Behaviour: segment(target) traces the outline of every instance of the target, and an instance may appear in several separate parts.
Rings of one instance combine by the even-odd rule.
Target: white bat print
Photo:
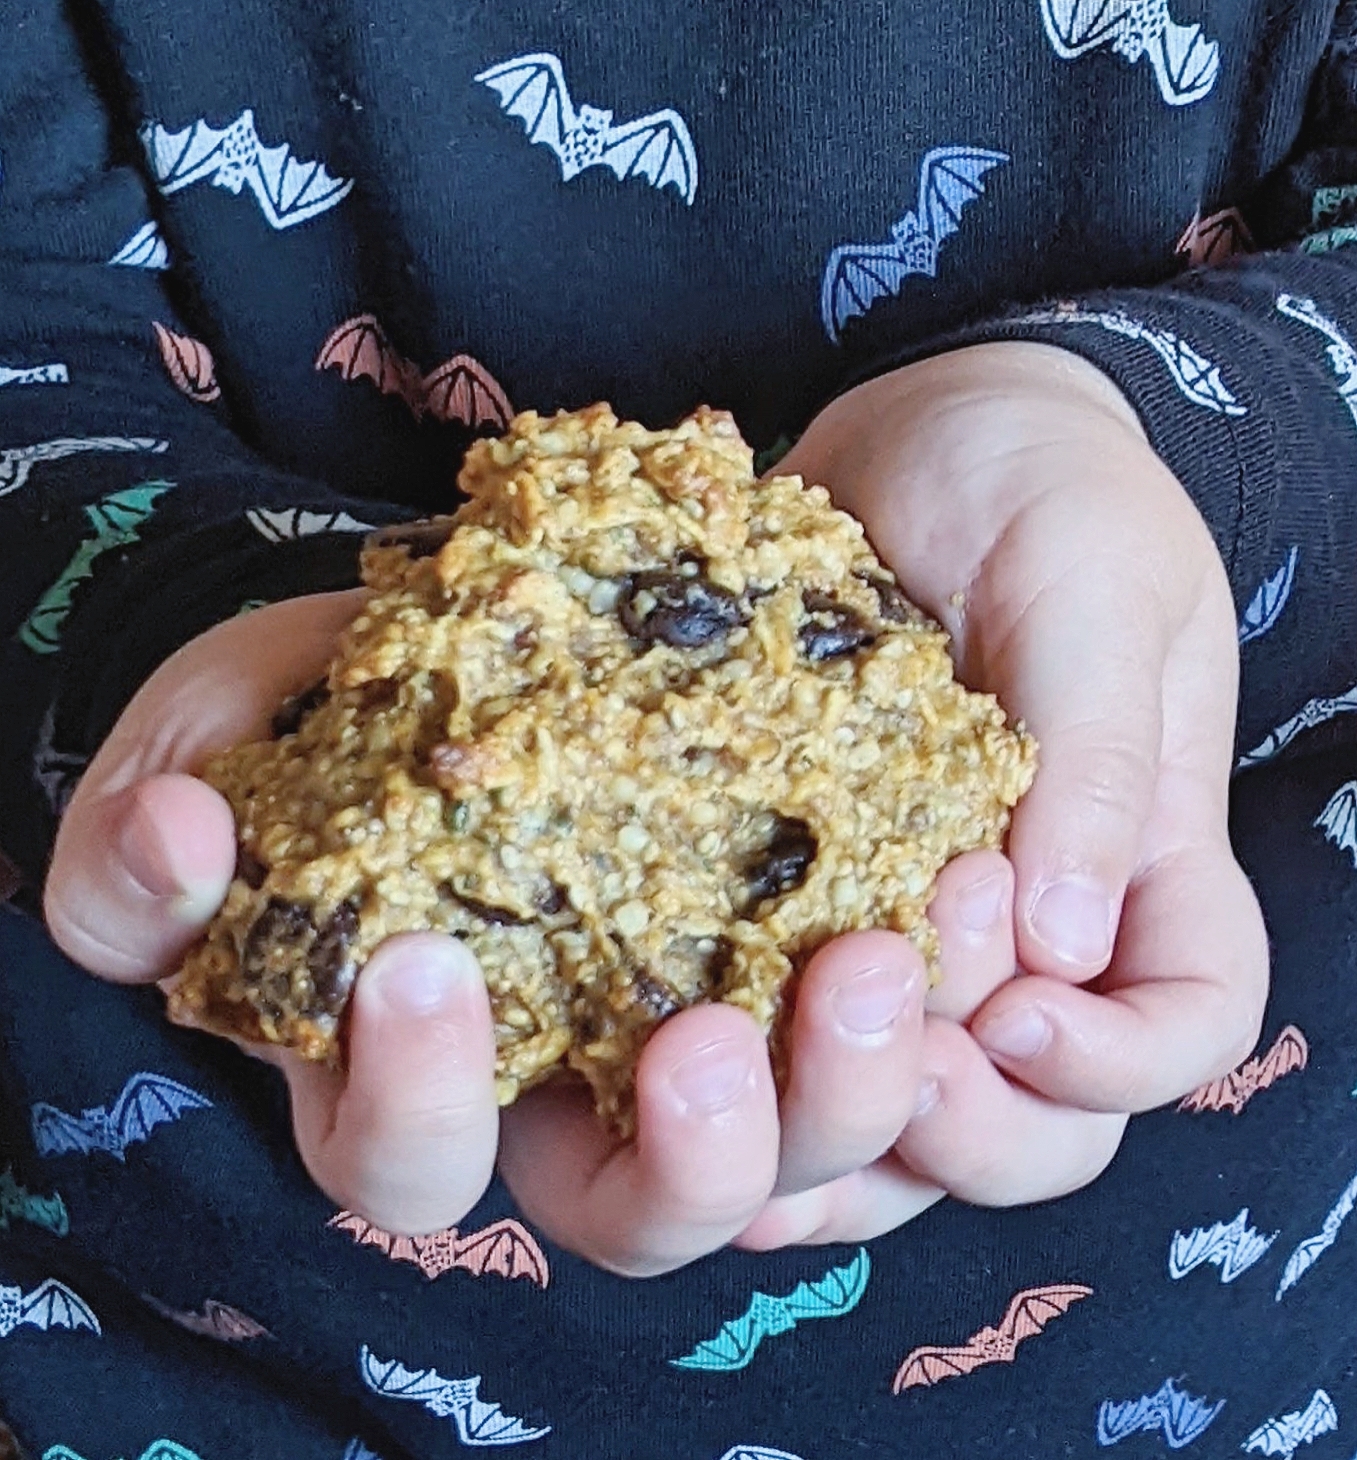
[[[1049,39],[1058,56],[1069,61],[1105,46],[1131,65],[1148,56],[1165,103],[1180,107],[1203,99],[1214,86],[1219,70],[1219,44],[1205,39],[1199,25],[1180,26],[1169,17],[1167,0],[1041,0],[1042,19]]]
[[[496,91],[502,111],[523,121],[530,142],[546,144],[555,154],[566,182],[592,166],[608,166],[621,181],[640,175],[658,190],[672,185],[690,206],[696,193],[698,170],[696,154],[687,125],[676,111],[666,108],[614,126],[612,111],[583,103],[577,108],[571,99],[560,62],[554,54],[536,53],[507,60],[478,73],[474,80]]]
[[[174,133],[158,122],[146,122],[139,134],[161,193],[168,196],[202,180],[237,195],[248,186],[270,227],[280,230],[297,225],[337,205],[352,190],[353,180],[332,177],[321,162],[297,160],[286,143],[265,147],[256,132],[252,110],[247,108],[233,121],[219,130],[202,119]]]

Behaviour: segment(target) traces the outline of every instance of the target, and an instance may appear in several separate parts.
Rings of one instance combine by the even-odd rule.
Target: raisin
[[[399,699],[400,683],[395,679],[384,677],[366,681],[359,688],[359,707],[366,712],[389,708],[395,705]]]
[[[268,874],[268,867],[239,843],[237,847],[234,877],[244,881],[249,888],[256,891],[263,886]]]
[[[451,518],[440,518],[390,525],[370,533],[364,541],[364,549],[401,547],[413,561],[435,555],[449,539],[453,531]]]
[[[329,920],[319,932],[308,953],[307,964],[317,1005],[323,1013],[338,1014],[348,1000],[358,969],[350,951],[359,934],[358,903],[350,898],[339,905]]]
[[[661,570],[637,572],[626,579],[617,605],[620,621],[628,633],[642,642],[662,642],[674,648],[696,648],[721,639],[744,620],[742,606],[735,595],[698,574],[692,576]],[[653,601],[647,608],[640,606],[643,596]]]
[[[467,894],[451,889],[453,897],[468,911],[493,926],[524,926],[531,920],[503,907],[483,902]]]
[[[803,594],[803,605],[808,616],[799,633],[803,651],[812,664],[852,654],[873,642],[877,635],[855,610],[822,593]]]
[[[318,1014],[337,1014],[346,1002],[358,970],[350,954],[359,929],[357,902],[350,900],[341,904],[322,928],[317,926],[311,908],[276,897],[270,901],[247,933],[241,956],[242,971],[253,986],[260,1002],[275,1016],[312,1017]],[[299,984],[297,976],[304,966],[310,986],[310,998]]]
[[[568,892],[554,881],[547,880],[534,896],[534,904],[538,911],[545,916],[554,916],[564,911],[568,903]]]
[[[779,896],[802,885],[818,850],[818,843],[808,824],[803,820],[779,816],[772,842],[747,871],[750,907],[768,898]]]
[[[677,1012],[680,1006],[666,986],[645,972],[641,972],[634,975],[633,982],[636,1002],[657,1021],[662,1020]]]
[[[857,576],[873,589],[876,594],[881,617],[889,622],[908,623],[915,613],[914,607],[900,586],[890,578],[864,573]]]
[[[245,938],[241,953],[241,970],[264,1009],[276,1017],[299,1013],[293,994],[293,973],[315,934],[315,925],[307,908],[299,904],[273,897],[254,922]]]
[[[276,739],[298,732],[306,716],[324,704],[330,697],[328,683],[322,679],[295,695],[288,698],[270,720],[271,735]]]

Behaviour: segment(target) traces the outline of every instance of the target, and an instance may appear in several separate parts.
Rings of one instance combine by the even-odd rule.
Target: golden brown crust
[[[938,869],[957,852],[998,843],[1035,763],[1031,739],[1006,727],[998,704],[955,683],[942,632],[908,604],[853,520],[795,477],[754,480],[750,453],[727,416],[704,410],[671,431],[650,432],[598,406],[570,415],[517,417],[506,437],[472,447],[459,482],[471,500],[451,519],[375,541],[364,553],[364,577],[374,593],[345,636],[324,688],[279,727],[290,733],[222,755],[206,773],[236,809],[243,860],[223,908],[170,987],[170,1017],[244,1038],[289,1044],[310,1058],[337,1059],[339,1022],[354,976],[381,938],[397,931],[438,927],[463,937],[479,958],[493,997],[502,1102],[567,1064],[588,1077],[601,1111],[626,1130],[633,1066],[648,1031],[676,1008],[715,997],[740,1005],[772,1029],[792,970],[831,934],[868,925],[900,930],[934,953],[924,913]]]

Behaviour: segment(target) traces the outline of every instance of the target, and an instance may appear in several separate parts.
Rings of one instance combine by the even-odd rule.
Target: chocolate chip
[[[900,586],[890,578],[865,573],[856,575],[876,592],[881,617],[887,621],[901,623],[909,622],[915,613],[914,607]]]
[[[697,573],[690,575],[656,569],[633,574],[626,579],[616,608],[625,631],[642,642],[662,642],[674,648],[696,648],[721,639],[742,622],[743,612],[738,597]]]
[[[677,1012],[680,1006],[666,986],[643,971],[635,975],[632,982],[636,1001],[656,1020],[662,1020]]]
[[[338,1014],[347,1001],[357,974],[357,965],[350,953],[360,931],[357,900],[349,899],[339,905],[310,948],[307,958],[307,964],[317,1004],[323,1013]]]
[[[326,681],[322,679],[296,695],[288,698],[274,715],[270,723],[271,734],[275,739],[296,733],[307,715],[325,703],[331,695]]]
[[[872,643],[877,635],[855,610],[824,594],[808,593],[803,596],[803,604],[808,617],[798,633],[803,651],[812,664],[849,655]]]
[[[779,817],[771,843],[747,871],[750,907],[766,899],[782,895],[802,885],[818,850],[818,843],[808,824],[800,819]]]
[[[263,886],[268,874],[268,867],[245,848],[242,844],[237,844],[234,878],[242,880],[253,890],[257,890]]]
[[[453,528],[451,518],[437,518],[387,526],[368,534],[364,542],[364,550],[394,547],[402,548],[413,561],[435,555],[451,536]]]

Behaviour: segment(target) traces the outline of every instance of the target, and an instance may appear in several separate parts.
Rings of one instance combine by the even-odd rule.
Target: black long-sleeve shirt
[[[598,398],[656,425],[704,401],[729,408],[769,462],[824,401],[866,374],[977,339],[1042,339],[1089,356],[1123,388],[1212,527],[1236,592],[1243,649],[1239,759],[1252,765],[1357,729],[1357,214],[1357,0],[685,0],[234,0],[0,0],[0,845],[37,883],[59,809],[89,755],[149,670],[190,635],[260,601],[349,583],[364,525],[450,505],[462,447],[517,408],[575,407]],[[1104,1179],[1035,1211],[983,1212],[950,1202],[867,1246],[721,1255],[642,1286],[594,1271],[531,1232],[497,1186],[457,1230],[404,1244],[329,1205],[297,1163],[277,1074],[221,1041],[165,1025],[157,992],[106,986],[59,958],[35,921],[0,905],[0,1412],[46,1460],[314,1460],[448,1456],[492,1444],[555,1460],[839,1460],[920,1454],[1042,1460],[1104,1451],[1350,1455],[1357,1406],[1352,1088],[1356,1063],[1352,755],[1344,748],[1268,766],[1236,788],[1235,831],[1276,939],[1274,990],[1259,1056],[1174,1110],[1139,1118]]]
[[[549,410],[607,397],[619,411],[659,425],[703,401],[728,407],[770,461],[820,404],[863,373],[975,338],[1040,338],[1091,357],[1122,387],[1207,518],[1231,574],[1246,641],[1239,752],[1257,759],[1309,700],[1311,722],[1357,683],[1357,266],[1357,4],[1177,4],[1148,0],[756,5],[658,0],[644,6],[259,0],[204,8],[153,0],[6,0],[0,49],[0,556],[0,845],[35,874],[73,776],[137,684],[177,643],[250,603],[351,581],[356,524],[452,505],[460,450],[517,408]]]

